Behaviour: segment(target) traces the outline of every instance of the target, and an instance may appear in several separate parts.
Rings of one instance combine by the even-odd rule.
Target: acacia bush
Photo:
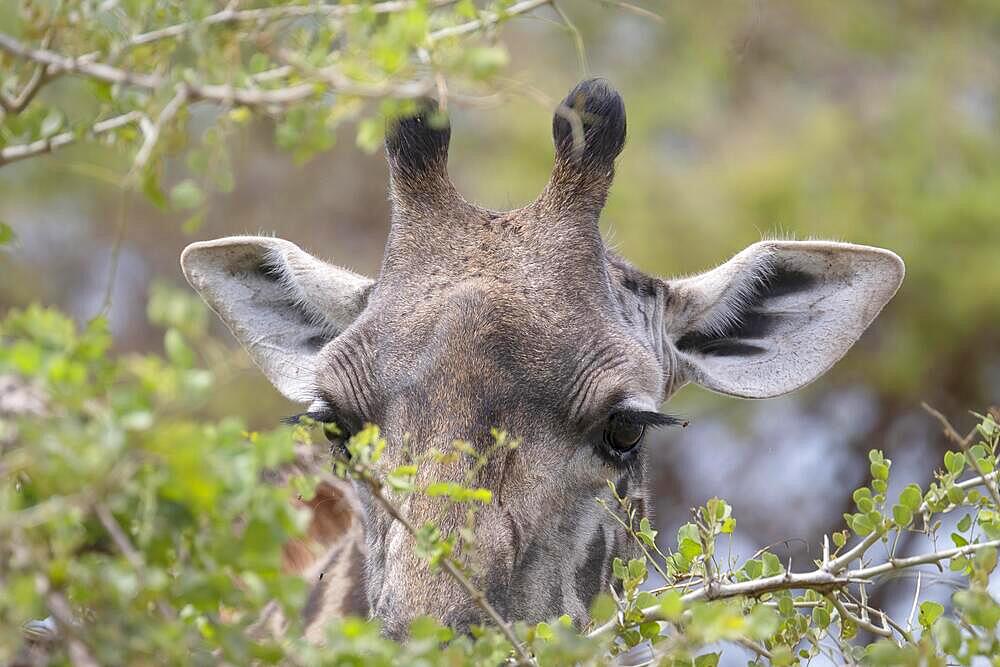
[[[660,664],[712,665],[723,651],[748,652],[756,661],[791,665],[823,655],[837,662],[880,664],[971,664],[975,656],[997,662],[1000,606],[986,589],[1000,543],[1000,516],[995,473],[1000,432],[996,416],[984,416],[973,434],[958,437],[929,489],[911,483],[896,498],[888,495],[891,462],[875,449],[870,454],[871,483],[852,492],[858,511],[845,516],[847,528],[828,537],[812,571],[793,572],[767,549],[742,563],[727,555],[726,541],[737,528],[737,514],[723,499],[709,499],[667,545],[626,500],[607,507],[643,547],[644,559],[613,563],[619,592],[597,598],[591,628],[572,628],[567,617],[529,627],[519,623],[486,625],[467,637],[455,637],[431,619],[419,619],[402,645],[380,637],[377,620],[347,619],[330,623],[324,648],[302,641],[297,611],[305,603],[305,583],[281,571],[281,544],[302,532],[306,516],[289,502],[293,494],[308,494],[322,475],[339,474],[366,485],[405,523],[397,503],[405,494],[428,493],[476,508],[493,500],[487,491],[452,483],[414,488],[415,466],[377,474],[377,461],[385,442],[371,425],[349,440],[350,458],[298,474],[284,487],[261,482],[262,472],[295,461],[298,447],[326,447],[316,424],[277,427],[269,432],[248,432],[238,419],[199,420],[196,407],[213,385],[213,373],[200,366],[215,344],[205,335],[205,310],[187,294],[159,287],[150,298],[149,316],[165,329],[162,355],[112,355],[105,323],[99,317],[81,328],[57,311],[36,306],[9,312],[0,326],[0,611],[0,661],[35,658],[79,664],[231,663],[480,665],[516,661],[546,665],[606,663],[613,655],[644,642]],[[937,565],[946,567],[963,578],[948,607],[923,599],[918,577],[912,609],[901,619],[870,606],[865,592],[883,576]],[[473,547],[470,531],[449,535],[429,525],[409,526],[428,565],[469,581],[465,563],[454,554]],[[271,600],[282,607],[290,625],[284,637],[259,636],[248,631]],[[915,556],[894,553],[894,545],[903,531],[926,532],[933,547]],[[427,456],[483,456],[457,443],[452,451],[434,451]],[[960,515],[956,530],[943,536],[941,516]],[[517,447],[516,438],[497,432],[497,447]],[[653,590],[645,584],[650,569],[667,583]]]

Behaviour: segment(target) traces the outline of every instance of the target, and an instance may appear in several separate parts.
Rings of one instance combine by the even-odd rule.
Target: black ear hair
[[[623,100],[617,91],[604,79],[596,78],[581,82],[569,93],[555,113],[553,120],[553,134],[557,157],[561,161],[589,168],[607,169],[613,167],[614,161],[623,149],[626,136],[626,116]]]
[[[387,156],[394,171],[399,175],[416,175],[429,170],[440,171],[445,170],[450,139],[450,125],[447,117],[434,100],[424,98],[417,101],[417,112],[412,115],[395,119],[387,130],[386,141]]]

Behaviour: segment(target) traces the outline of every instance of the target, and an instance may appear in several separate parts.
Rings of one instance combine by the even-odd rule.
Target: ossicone
[[[385,145],[387,156],[394,181],[432,178],[446,175],[448,149],[450,140],[450,127],[449,120],[436,101],[426,98],[422,98],[416,101],[416,109],[413,113],[391,120],[387,128]]]
[[[581,170],[606,173],[613,169],[614,161],[623,149],[626,136],[626,115],[623,101],[618,92],[604,79],[596,78],[581,82],[571,91],[555,111],[553,122],[553,134],[557,162]]]

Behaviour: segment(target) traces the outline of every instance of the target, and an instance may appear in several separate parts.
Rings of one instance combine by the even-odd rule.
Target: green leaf
[[[620,580],[624,580],[628,577],[627,571],[625,567],[624,561],[620,558],[616,557],[613,561],[612,567],[615,578]]]
[[[902,491],[899,497],[899,504],[909,508],[911,511],[916,512],[924,501],[920,487],[915,484],[910,484]]]
[[[949,451],[944,454],[944,460],[945,466],[948,472],[954,475],[958,475],[964,470],[966,463],[966,459],[964,454],[960,452]]]
[[[921,625],[925,628],[929,628],[941,615],[944,611],[944,607],[937,602],[928,600],[920,603],[918,618]]]
[[[597,596],[591,606],[591,617],[595,623],[602,623],[610,619],[617,612],[617,607],[613,598],[605,592]]]
[[[189,368],[194,365],[195,357],[193,350],[187,344],[184,339],[182,334],[176,328],[171,328],[166,331],[164,339],[164,347],[168,357],[175,365],[181,368]]]
[[[701,555],[703,551],[701,543],[684,537],[679,546],[679,551],[684,557],[690,561]]]
[[[717,667],[720,659],[721,653],[710,653],[695,657],[694,667]]]
[[[896,524],[901,527],[907,527],[913,522],[913,512],[909,507],[899,504],[898,504],[893,507],[893,517]]]
[[[655,596],[651,593],[647,591],[641,591],[635,601],[635,606],[640,609],[648,609],[657,606],[659,603]]]
[[[742,569],[750,579],[756,579],[762,577],[763,568],[763,564],[761,560],[757,559],[751,559],[745,563]]]
[[[831,619],[829,611],[824,606],[817,606],[813,608],[812,617],[812,621],[814,625],[820,628],[825,629],[829,626]]]
[[[195,209],[203,203],[204,197],[202,190],[195,182],[189,179],[185,179],[177,184],[171,189],[170,196],[171,203],[175,208],[182,209]]]
[[[887,480],[889,475],[889,466],[882,462],[872,462],[870,468],[872,477],[877,480]]]
[[[661,630],[658,622],[654,621],[648,621],[640,624],[640,635],[645,639],[651,640],[659,636]]]
[[[787,593],[778,599],[778,608],[781,614],[787,618],[792,617],[795,613],[794,601],[792,599]]]
[[[752,637],[762,640],[768,638],[772,635],[779,629],[781,622],[778,611],[764,605],[756,605],[752,610],[747,619],[747,631]]]
[[[0,222],[0,246],[6,245],[12,242],[16,237],[12,228],[7,224],[3,222]]]
[[[867,515],[861,514],[855,514],[852,518],[851,527],[858,536],[865,536],[873,532],[875,528],[874,525]]]
[[[469,488],[453,482],[436,482],[426,486],[425,493],[429,496],[435,497],[439,496],[443,496],[447,497],[453,501],[461,503],[474,502],[478,502],[482,504],[488,504],[492,502],[492,492],[484,488]]]
[[[763,564],[763,576],[768,577],[783,574],[785,569],[780,562],[777,556],[769,552],[764,552],[761,557]]]
[[[40,135],[44,138],[48,138],[56,134],[63,126],[65,120],[63,114],[57,109],[51,109],[42,122],[40,129]]]
[[[680,618],[684,608],[680,592],[673,589],[662,594],[660,598],[660,613],[668,620],[676,620]]]
[[[510,57],[506,49],[502,46],[487,46],[485,47],[473,47],[466,51],[466,62],[474,78],[484,79],[491,76],[508,65]]]
[[[384,132],[385,122],[375,118],[366,118],[359,122],[357,127],[356,142],[357,146],[366,152],[373,153],[378,149],[384,138]]]
[[[962,532],[968,531],[971,526],[971,515],[965,514],[962,518],[957,525],[957,529]]]
[[[946,618],[939,618],[933,625],[931,629],[932,636],[942,652],[946,654],[955,655],[961,650],[962,642],[962,636],[961,631],[956,623]]]

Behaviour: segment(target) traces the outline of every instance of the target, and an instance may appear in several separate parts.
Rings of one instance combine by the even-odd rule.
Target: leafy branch
[[[440,97],[467,98],[454,90],[458,84],[482,88],[508,60],[502,44],[482,45],[473,38],[503,22],[554,3],[550,0],[491,3],[483,9],[455,0],[386,0],[369,4],[300,4],[290,1],[265,8],[240,8],[236,2],[201,16],[180,7],[161,12],[143,12],[141,5],[127,10],[104,3],[85,19],[75,18],[59,3],[42,18],[32,14],[29,20],[45,26],[38,41],[0,32],[0,58],[7,57],[14,65],[0,90],[0,166],[49,153],[85,139],[101,138],[108,143],[131,146],[130,184],[141,184],[157,202],[155,173],[163,156],[176,151],[186,142],[163,137],[181,138],[190,107],[202,103],[215,109],[217,125],[258,116],[278,120],[277,142],[305,157],[329,146],[332,129],[346,120],[359,119],[358,142],[372,149],[381,138],[383,118],[405,112],[408,101],[437,92]],[[64,78],[88,81],[104,91],[98,114],[39,103],[39,93],[50,83]],[[233,58],[234,42],[250,48]],[[114,30],[96,19],[103,13]],[[148,25],[151,16],[164,25]]]
[[[389,516],[401,525],[413,539],[419,542],[426,537],[423,531],[418,530],[388,495],[386,486],[387,480],[397,492],[410,493],[414,491],[411,481],[418,471],[416,466],[406,466],[392,472],[385,480],[374,467],[379,460],[386,441],[380,437],[376,426],[369,426],[350,439],[347,445],[351,457],[345,456],[335,448],[331,449],[338,473],[367,487],[372,496]],[[517,637],[512,627],[488,600],[485,594],[474,585],[465,572],[465,565],[453,555],[451,545],[444,540],[438,539],[428,551],[432,551],[431,564],[438,566],[462,588],[500,631],[507,640],[518,657],[517,665],[536,665],[535,660]],[[445,490],[452,499],[465,498],[489,502],[490,497],[475,493],[477,489],[469,489],[457,484],[449,484]],[[506,447],[506,436],[496,432],[494,437],[499,447]],[[480,467],[484,464],[483,457],[476,457],[476,465]],[[463,494],[457,492],[466,490],[470,492]],[[432,455],[444,455],[435,451]],[[457,443],[461,451],[462,442]],[[427,493],[434,493],[429,487]]]
[[[616,636],[630,646],[642,638],[664,641],[656,622],[676,623],[686,633],[702,609],[736,602],[744,608],[743,620],[736,616],[729,622],[746,625],[748,631],[760,627],[760,605],[784,611],[783,636],[772,633],[762,645],[755,644],[744,634],[716,637],[733,641],[771,660],[776,648],[786,652],[803,640],[813,643],[817,649],[833,619],[839,618],[842,636],[848,637],[861,628],[903,650],[908,646],[932,651],[925,638],[917,639],[911,630],[917,610],[923,627],[952,637],[951,621],[944,619],[934,625],[944,608],[934,601],[920,602],[920,570],[909,616],[905,624],[867,603],[867,591],[885,575],[931,565],[941,569],[946,562],[952,570],[981,581],[995,567],[1000,546],[1000,525],[992,491],[985,496],[975,489],[984,486],[989,490],[995,483],[1000,427],[995,416],[980,416],[980,424],[967,436],[961,438],[939,412],[928,410],[943,423],[946,435],[964,451],[946,453],[944,469],[925,494],[915,484],[905,488],[889,513],[886,493],[891,462],[875,450],[870,455],[872,484],[853,493],[859,512],[844,517],[860,540],[847,549],[847,530],[833,535],[835,550],[831,553],[830,538],[824,538],[823,554],[812,571],[794,572],[766,550],[737,570],[722,573],[715,559],[716,540],[734,527],[728,504],[716,498],[694,512],[694,521],[679,529],[677,550],[666,556],[655,550],[662,563],[652,563],[668,583],[653,593],[638,593],[645,576],[645,561],[654,555],[647,547],[643,549],[646,559],[615,567],[626,593],[615,616],[591,630],[589,636]],[[924,517],[922,532],[931,537],[941,524],[931,522],[932,516],[966,506],[976,510],[978,523],[988,540],[960,534],[975,528],[969,516],[964,517],[951,537],[956,546],[905,557],[894,554],[899,533],[913,529],[914,516]],[[994,610],[1000,619],[1000,607],[988,597],[955,598],[957,607],[976,605]],[[814,627],[789,625],[797,608],[811,608]],[[888,557],[881,562],[870,562],[870,549],[879,542],[887,544]],[[656,533],[628,530],[645,547]],[[980,474],[963,480],[957,479],[968,466]],[[851,648],[835,640],[846,655]],[[972,445],[975,436],[980,435],[981,443]],[[627,530],[632,522],[619,520]],[[628,517],[627,501],[620,500]],[[749,622],[757,614],[757,625]]]

